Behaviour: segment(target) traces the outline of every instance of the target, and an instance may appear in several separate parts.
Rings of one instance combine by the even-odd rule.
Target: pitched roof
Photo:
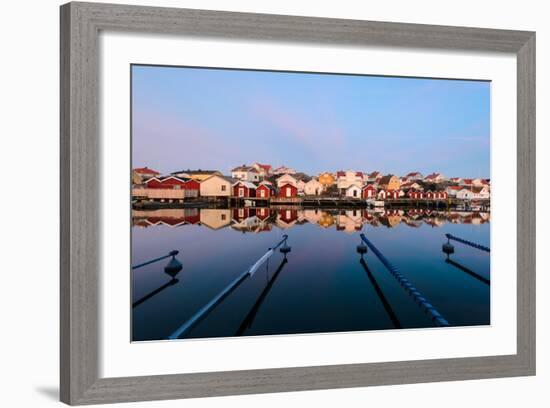
[[[411,177],[413,176],[420,175],[421,177],[421,173],[419,172],[411,172],[407,174],[406,177]]]
[[[380,174],[380,172],[376,171],[373,172],[368,175],[369,178],[373,178],[379,176]]]
[[[379,181],[379,184],[388,184],[393,176],[394,178],[395,176],[390,174],[390,175],[383,176]]]
[[[260,167],[265,170],[268,171],[272,168],[272,166],[268,164],[263,164],[256,162],[257,163],[253,163],[255,164],[259,167]]]
[[[220,172],[217,170],[203,170],[201,169],[193,170],[188,169],[186,170],[177,171],[170,174],[174,175],[177,174],[182,174],[182,173],[186,174],[201,175],[206,175],[218,173]]]
[[[258,188],[257,187],[254,183],[246,181],[240,180],[239,180],[232,185],[234,185],[241,184],[248,188],[254,189]]]
[[[424,178],[428,180],[435,179],[441,176],[441,173],[433,173],[429,175]]]
[[[215,177],[217,177],[225,180],[233,184],[234,183],[237,181],[238,181],[238,179],[231,177],[223,175],[216,174],[212,174],[201,182],[202,183]]]
[[[139,174],[156,175],[160,175],[160,173],[147,167],[143,167],[141,168],[137,168],[133,171]]]
[[[233,170],[232,168],[232,172],[240,171],[244,171],[256,173],[258,172],[256,169],[250,166],[244,165],[236,167]]]

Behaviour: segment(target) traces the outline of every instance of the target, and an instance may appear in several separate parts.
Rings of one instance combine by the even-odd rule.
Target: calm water
[[[482,279],[489,279],[490,257],[488,253],[457,243],[448,263],[442,249],[446,232],[489,247],[490,234],[489,213],[432,212],[393,210],[389,212],[372,212],[364,210],[343,210],[164,209],[151,211],[133,211],[133,266],[177,250],[184,268],[173,278],[164,271],[168,258],[132,271],[132,337],[134,341],[165,339],[257,260],[286,233],[291,251],[286,257],[278,251],[252,277],[247,279],[228,296],[202,321],[182,337],[224,337],[240,335],[260,335],[434,327],[433,323],[369,249],[362,260],[357,251],[362,231],[374,244],[453,326],[490,325],[490,286]]]

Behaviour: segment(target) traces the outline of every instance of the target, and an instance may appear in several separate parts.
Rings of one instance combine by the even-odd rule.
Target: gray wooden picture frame
[[[533,375],[535,371],[535,32],[394,23],[181,9],[87,3],[69,3],[61,7],[61,111],[60,115],[61,149],[61,226],[60,389],[61,401],[70,404],[88,404],[291,391]],[[357,364],[117,378],[100,378],[98,349],[100,241],[99,216],[99,165],[100,161],[98,113],[99,109],[99,72],[98,35],[101,30],[200,36],[361,46],[372,45],[514,53],[517,57],[517,306],[517,354],[513,355]]]

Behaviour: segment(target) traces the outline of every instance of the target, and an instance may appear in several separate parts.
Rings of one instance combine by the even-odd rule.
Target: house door
[[[291,197],[291,191],[290,187],[287,187],[286,190],[286,197]]]
[[[260,195],[262,198],[265,197],[265,191],[263,190],[261,190]]]
[[[242,188],[239,188],[239,197],[244,197],[244,188],[240,187]]]

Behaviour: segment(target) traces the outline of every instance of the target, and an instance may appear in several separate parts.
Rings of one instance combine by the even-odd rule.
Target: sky
[[[349,170],[401,175],[414,171],[425,174],[439,172],[449,177],[490,178],[490,82],[454,80],[237,70],[132,65],[132,167],[150,167],[165,174],[184,169],[219,170],[228,175],[235,166],[257,162],[270,164],[275,167],[283,165],[311,175],[326,171]]]

